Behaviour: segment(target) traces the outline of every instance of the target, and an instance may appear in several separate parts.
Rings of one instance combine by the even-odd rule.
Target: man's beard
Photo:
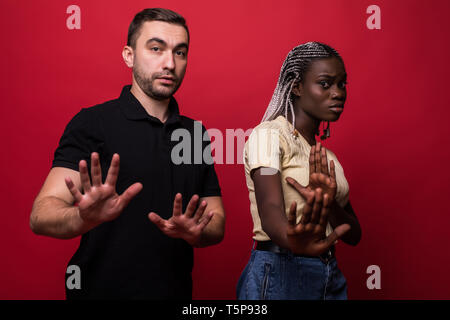
[[[179,87],[182,79],[180,79],[170,72],[156,73],[152,74],[150,78],[146,77],[139,67],[135,64],[133,67],[133,74],[136,81],[139,86],[146,95],[154,99],[159,100],[165,100],[172,97]],[[163,76],[169,76],[173,77],[174,85],[168,86],[161,85],[157,86],[153,85],[156,79]]]

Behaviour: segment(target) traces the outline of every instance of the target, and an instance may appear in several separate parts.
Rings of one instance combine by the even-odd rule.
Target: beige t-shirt
[[[282,116],[279,116],[275,120],[267,121],[261,123],[255,127],[245,145],[244,150],[244,162],[246,182],[249,191],[250,205],[250,209],[254,225],[253,232],[254,234],[253,239],[260,241],[270,240],[269,236],[262,230],[260,217],[259,217],[255,195],[254,183],[250,175],[252,170],[262,167],[269,174],[275,169],[281,173],[281,181],[285,204],[286,217],[288,215],[290,206],[293,201],[297,201],[297,224],[300,220],[305,202],[301,195],[284,180],[287,176],[291,177],[298,181],[302,186],[307,186],[309,182],[309,156],[311,147],[305,139],[299,134],[295,137],[293,134],[293,125]],[[348,201],[349,187],[342,166],[338,161],[334,153],[326,149],[328,162],[333,159],[335,165],[337,188],[336,200],[343,208]],[[327,226],[326,235],[328,235],[332,232],[332,228],[329,223]]]

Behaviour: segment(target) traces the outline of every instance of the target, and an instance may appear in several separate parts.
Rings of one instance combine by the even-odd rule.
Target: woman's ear
[[[296,85],[295,83],[292,89],[292,93],[298,97],[302,96],[303,86],[301,82],[297,82]]]

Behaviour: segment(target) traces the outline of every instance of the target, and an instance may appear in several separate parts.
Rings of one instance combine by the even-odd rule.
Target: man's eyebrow
[[[146,41],[146,45],[147,45],[151,42],[154,41],[164,45],[166,45],[166,42],[163,40],[159,38],[155,37],[154,37],[152,38],[151,38]]]
[[[167,45],[167,43],[163,40],[159,38],[155,37],[151,38],[146,41],[146,45],[147,45],[152,42],[152,41],[157,42],[163,45]],[[188,44],[184,42],[180,43],[175,46],[175,49],[184,48],[188,49]]]
[[[188,44],[183,42],[184,43],[180,43],[175,46],[175,49],[185,48],[188,49]]]

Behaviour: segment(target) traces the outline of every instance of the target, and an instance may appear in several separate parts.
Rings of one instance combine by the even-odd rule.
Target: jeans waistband
[[[279,246],[269,239],[268,241],[256,241],[256,245],[255,250],[267,251],[280,254],[292,254],[292,252],[288,249],[279,247]],[[322,262],[327,263],[332,259],[335,257],[335,248],[333,244],[327,251],[322,254],[317,256],[301,255],[294,254],[292,255],[298,257],[319,258]]]

